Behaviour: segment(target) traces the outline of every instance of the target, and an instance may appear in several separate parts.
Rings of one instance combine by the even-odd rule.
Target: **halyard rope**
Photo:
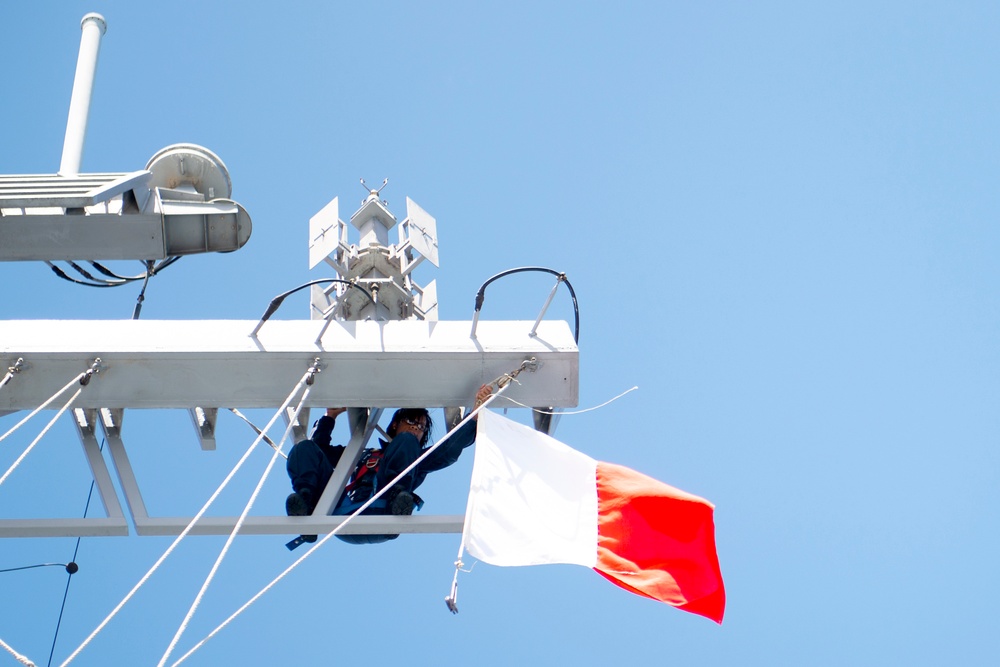
[[[263,432],[257,437],[237,464],[204,505],[163,554],[124,598],[85,640],[73,652],[59,667],[66,667],[84,649],[146,582],[188,533],[221,493],[249,457],[258,443],[263,439],[263,433],[269,430],[313,374],[313,370],[311,366],[302,377],[265,427]]]

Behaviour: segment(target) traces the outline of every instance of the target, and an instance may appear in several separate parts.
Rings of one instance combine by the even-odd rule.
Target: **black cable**
[[[118,284],[102,283],[90,283],[73,278],[68,275],[58,267],[48,262],[47,263],[56,274],[58,276],[63,279],[73,283],[86,286],[103,288],[108,287],[114,287]]]
[[[486,281],[479,289],[476,295],[474,313],[479,314],[485,299],[485,293],[486,287],[496,280],[509,275],[522,272],[542,272],[551,274],[556,276],[561,282],[565,283],[570,293],[574,309],[575,325],[574,339],[578,346],[579,340],[580,320],[578,302],[574,289],[564,273],[545,267],[519,267],[504,271],[493,276]]]
[[[70,260],[67,260],[67,263],[86,279],[97,282],[99,281],[116,286],[129,281],[127,280],[109,281],[98,278],[96,278],[82,267]]]
[[[67,260],[68,264],[87,280],[81,280],[70,276],[64,271],[50,262],[46,262],[60,278],[80,285],[92,287],[114,287],[141,280],[146,280],[179,260],[182,256],[172,256],[153,265],[151,260],[145,260],[147,268],[145,273],[134,276],[120,276],[98,262],[94,261],[88,261],[95,270],[114,280],[105,280],[92,274],[75,262]]]
[[[375,307],[378,307],[371,293],[367,290],[355,282],[341,279],[318,279],[304,284],[278,295],[272,299],[267,308],[258,325],[257,329],[272,316],[280,306],[286,297],[307,287],[322,283],[341,283],[360,290],[366,295]]]

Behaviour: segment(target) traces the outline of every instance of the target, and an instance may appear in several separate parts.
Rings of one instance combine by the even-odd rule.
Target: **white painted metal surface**
[[[22,215],[30,213],[17,208],[83,208],[107,201],[130,190],[146,185],[151,175],[147,170],[125,173],[98,173],[67,176],[56,174],[16,175],[0,175],[0,215]]]
[[[120,430],[125,409],[183,409],[189,413],[201,450],[217,447],[216,422],[219,408],[277,408],[310,367],[318,367],[305,408],[292,428],[296,440],[308,437],[308,407],[348,406],[352,439],[312,517],[250,516],[242,526],[241,534],[325,533],[345,523],[346,517],[328,516],[386,407],[444,407],[452,424],[480,385],[531,363],[504,395],[521,404],[569,407],[577,405],[579,356],[573,333],[564,321],[438,322],[437,284],[417,285],[412,274],[425,258],[438,267],[437,220],[407,197],[407,217],[399,226],[399,244],[389,245],[388,232],[398,222],[379,195],[388,180],[368,195],[350,221],[361,237],[356,245],[348,244],[348,227],[339,217],[338,197],[309,220],[310,269],[325,263],[336,271],[340,282],[312,289],[310,320],[228,321],[68,320],[0,321],[0,372],[9,369],[0,385],[0,416],[42,405],[87,369],[98,369],[71,405],[76,429],[107,516],[103,518],[0,519],[0,536],[87,536],[128,534],[128,523],[95,433],[99,425],[132,523],[140,535],[180,534],[191,518],[149,515]],[[229,171],[215,153],[194,144],[175,144],[155,153],[144,170],[112,174],[79,174],[100,39],[106,27],[100,15],[90,14],[83,19],[80,53],[59,174],[0,176],[0,260],[50,260],[163,259],[183,254],[240,249],[250,237],[250,216],[231,196]],[[343,534],[462,532],[463,516],[363,516],[351,520]],[[229,534],[237,517],[204,517],[193,527],[192,534]]]
[[[480,322],[476,338],[469,338],[469,321],[332,322],[319,343],[315,343],[322,321],[268,321],[255,339],[249,336],[255,321],[178,321],[130,320],[110,321],[34,320],[30,321],[0,321],[0,364],[5,368],[23,358],[21,371],[0,391],[0,410],[28,410],[42,403],[74,376],[85,370],[99,357],[104,368],[71,406],[81,408],[165,408],[222,407],[255,408],[277,407],[316,357],[324,370],[318,375],[308,402],[308,406],[430,407],[466,404],[478,385],[516,368],[524,359],[536,357],[538,370],[525,376],[525,382],[508,390],[511,398],[528,405],[574,406],[577,402],[578,351],[566,322],[542,322],[536,336],[530,336],[532,321]]]
[[[435,219],[407,196],[406,200],[407,216],[402,226],[406,227],[407,237],[414,250],[431,262],[435,267],[439,266],[437,229]]]
[[[105,19],[99,14],[91,13],[84,16],[81,23],[81,42],[68,117],[62,156],[59,173],[68,176],[79,174],[85,140],[87,123],[92,95],[101,37],[107,30]]]

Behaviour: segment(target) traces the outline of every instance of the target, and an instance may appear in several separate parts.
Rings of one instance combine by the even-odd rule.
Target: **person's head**
[[[431,417],[427,409],[423,408],[404,408],[396,411],[386,432],[392,439],[400,432],[410,433],[417,437],[422,445],[427,444],[433,424]]]

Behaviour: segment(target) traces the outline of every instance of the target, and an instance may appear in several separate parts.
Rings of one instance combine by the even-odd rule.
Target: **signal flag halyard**
[[[599,462],[542,433],[485,410],[479,416],[475,460],[465,523],[465,543],[470,555],[489,564],[507,566],[565,563],[589,566],[617,586],[722,623],[725,604],[725,593],[715,545],[713,505],[707,501],[622,466]]]

